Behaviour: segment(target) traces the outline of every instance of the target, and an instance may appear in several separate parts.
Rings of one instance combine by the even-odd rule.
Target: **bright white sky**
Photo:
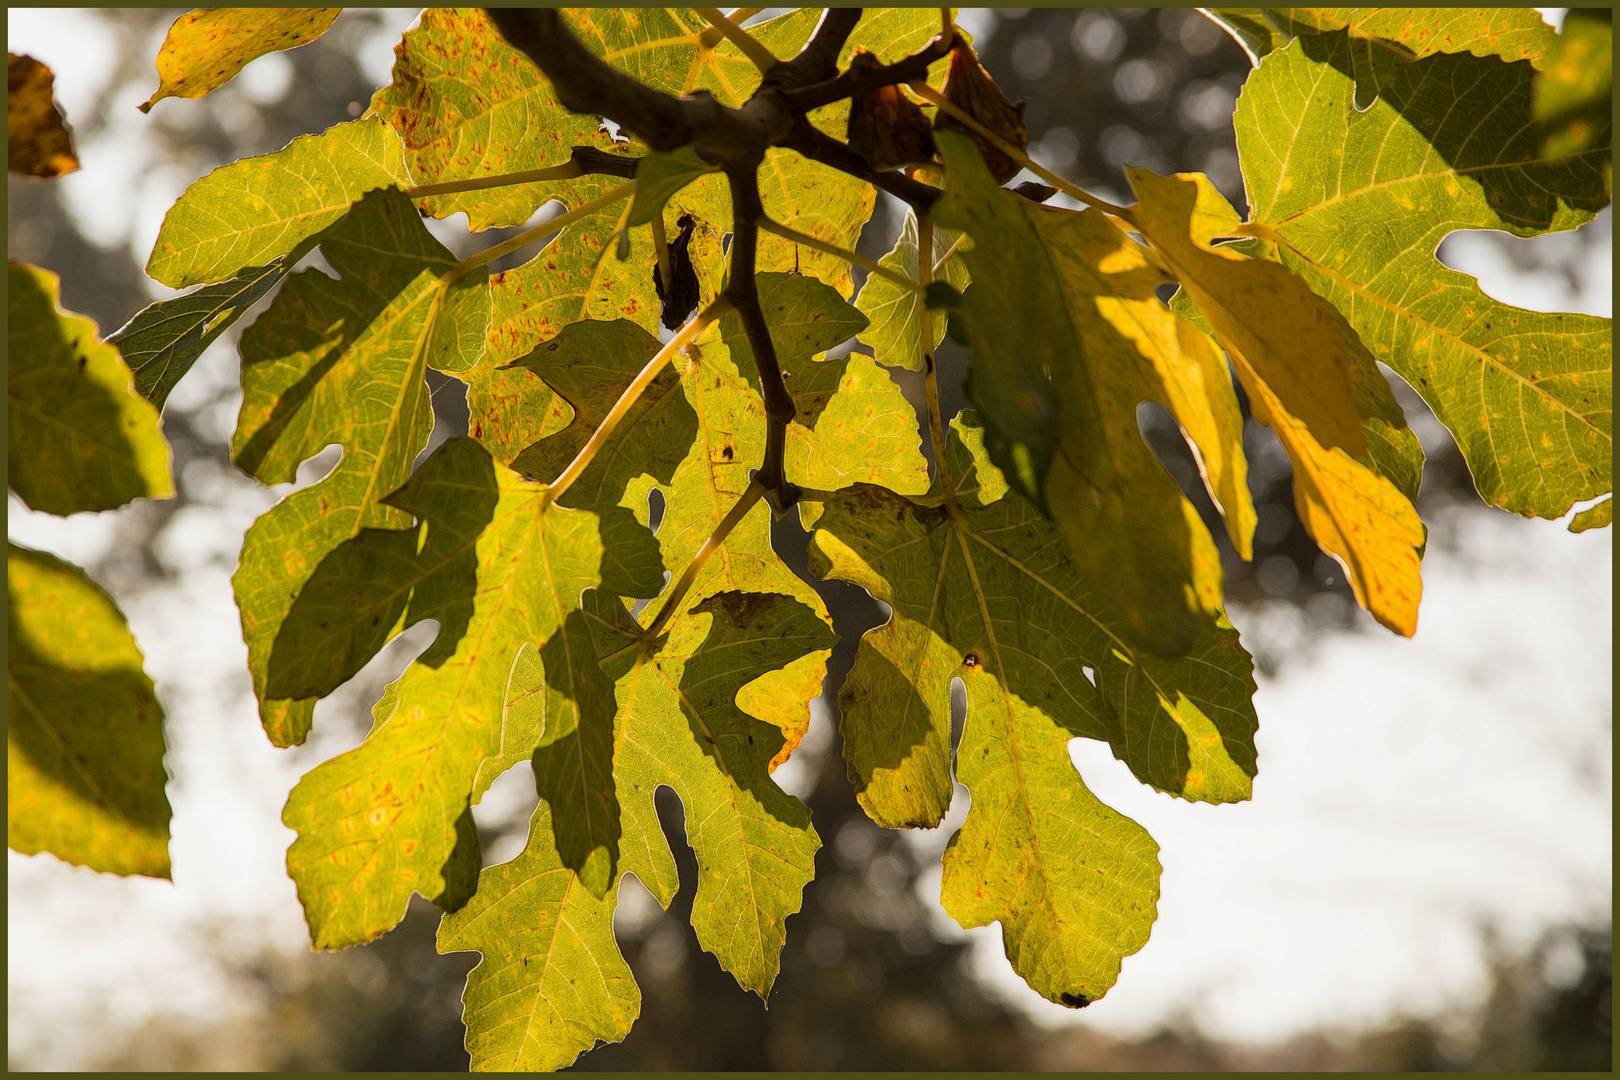
[[[1375,1021],[1398,1010],[1432,1011],[1479,995],[1487,978],[1479,928],[1489,924],[1522,947],[1548,924],[1607,913],[1611,896],[1612,530],[1570,535],[1560,525],[1478,510],[1439,522],[1424,567],[1425,593],[1417,639],[1405,642],[1375,628],[1316,640],[1272,679],[1260,678],[1260,773],[1253,803],[1222,808],[1181,803],[1143,788],[1099,745],[1074,743],[1076,765],[1098,796],[1145,825],[1161,845],[1163,899],[1153,937],[1108,996],[1078,1015],[1042,1002],[1009,971],[994,927],[974,932],[976,969],[1044,1023],[1076,1022],[1133,1035],[1186,1012],[1218,1038],[1277,1039],[1317,1025]],[[346,748],[328,739],[294,752],[272,749],[257,726],[229,579],[244,528],[280,494],[220,477],[218,505],[194,505],[167,527],[159,553],[183,573],[175,585],[120,597],[169,714],[174,883],[118,878],[70,867],[50,857],[8,856],[8,1008],[11,1060],[42,1068],[84,1067],[94,1050],[156,1013],[193,1026],[254,1013],[263,1004],[229,979],[218,956],[269,949],[296,956],[309,948],[300,909],[281,860],[293,835],[278,820],[288,789],[314,762]],[[162,172],[142,186],[126,181],[143,160],[144,117],[133,108],[151,87],[126,90],[125,129],[83,149],[84,170],[64,182],[71,208],[88,233],[109,246],[128,243],[142,262],[166,207],[192,178]],[[81,12],[9,9],[9,47],[51,64],[68,117],[91,106],[114,51],[104,26]],[[1496,297],[1527,307],[1609,314],[1609,279],[1594,271],[1577,295],[1559,275],[1520,273],[1495,244],[1470,238],[1447,253]],[[10,537],[85,564],[109,549],[119,512],[55,520],[11,501]],[[209,387],[234,380],[232,354],[215,349],[176,392],[176,401],[207,399]],[[1232,612],[1244,635],[1289,633],[1287,610]],[[243,75],[274,91],[276,57]],[[1591,251],[1592,271],[1608,270],[1608,244]],[[916,836],[919,847],[938,852],[944,833]],[[370,50],[384,78],[387,41]]]

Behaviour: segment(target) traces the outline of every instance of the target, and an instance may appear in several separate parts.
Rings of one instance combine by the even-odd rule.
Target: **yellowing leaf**
[[[195,10],[178,18],[169,30],[155,63],[162,85],[140,109],[145,113],[165,97],[200,98],[234,78],[249,62],[267,53],[289,49],[313,42],[330,28],[341,8],[224,8]]]
[[[1365,110],[1384,88],[1395,82],[1400,67],[1433,55],[1464,53],[1483,58],[1498,58],[1505,61],[1527,61],[1542,67],[1557,38],[1538,11],[1532,8],[1391,8],[1323,9],[1275,8],[1263,10],[1286,36],[1346,31],[1349,40],[1351,73],[1356,85],[1356,107]]]
[[[1207,318],[1229,353],[1260,419],[1274,427],[1294,463],[1300,516],[1315,540],[1345,563],[1358,599],[1382,624],[1409,637],[1415,630],[1421,587],[1416,550],[1426,535],[1407,494],[1370,467],[1372,456],[1356,397],[1373,377],[1355,335],[1333,309],[1281,264],[1209,246],[1214,222],[1232,212],[1202,174],[1165,178],[1133,168],[1127,173],[1140,198],[1132,218]]]
[[[673,869],[652,802],[658,786],[670,785],[688,809],[685,826],[700,867],[692,920],[699,941],[743,986],[766,998],[777,972],[787,917],[799,909],[802,889],[814,875],[814,854],[820,844],[806,807],[769,780],[768,769],[783,740],[772,719],[747,715],[735,705],[740,692],[747,684],[805,654],[831,650],[833,634],[816,612],[782,594],[715,591],[670,622],[668,635],[646,643],[621,600],[596,593],[586,603],[597,627],[597,651],[615,685],[620,710],[613,770],[619,801],[624,807],[624,868],[634,870],[666,905],[673,891]],[[798,710],[805,700],[795,695],[774,699],[775,709]]]
[[[548,82],[528,58],[509,46],[479,9],[427,8],[396,46],[392,82],[374,95],[371,112],[399,135],[412,174],[440,183],[543,168],[566,162],[575,145],[611,151],[613,144],[595,117],[573,114],[562,108]],[[578,189],[573,181],[521,185],[433,197],[422,203],[436,218],[466,211],[471,229],[524,224],[553,192],[566,198]]]
[[[1579,533],[1591,528],[1604,527],[1612,524],[1613,501],[1612,496],[1601,501],[1596,505],[1576,515],[1569,526],[1571,532]]]
[[[487,277],[482,269],[454,278],[455,259],[427,234],[408,199],[391,190],[368,195],[324,239],[322,248],[339,281],[313,269],[293,275],[264,316],[245,332],[242,339],[244,399],[232,450],[237,465],[267,484],[292,481],[300,464],[334,442],[343,447],[343,457],[330,475],[284,499],[249,527],[234,582],[262,720],[277,745],[299,744],[307,736],[314,700],[306,694],[270,686],[272,666],[285,671],[295,667],[286,654],[308,649],[294,636],[283,637],[283,624],[305,583],[334,549],[366,526],[399,527],[407,520],[380,500],[405,481],[432,428],[424,366],[461,370],[477,359],[489,313]]]
[[[8,262],[8,484],[30,508],[59,515],[114,509],[138,497],[164,498],[174,495],[169,447],[162,434],[157,409],[135,393],[131,373],[116,348],[97,339],[94,322],[59,308],[59,276],[27,264]]]
[[[879,364],[922,370],[924,361],[919,318],[923,301],[922,294],[874,273],[866,280],[855,306],[872,324],[861,333],[861,340],[873,348],[875,358]],[[961,245],[961,235],[951,230],[935,227],[932,280],[945,282],[960,292],[967,287],[970,279],[966,265],[956,249]],[[894,249],[879,260],[879,264],[914,281],[918,280],[918,229],[915,215],[909,208]],[[941,315],[933,319],[934,339],[928,346],[936,348],[945,335],[946,319]]]
[[[8,846],[27,855],[46,851],[70,862],[105,872],[169,877],[169,804],[165,792],[163,713],[135,642],[114,602],[78,569],[47,554],[9,544],[8,551]]]
[[[599,1040],[617,1042],[627,1034],[640,1008],[640,994],[631,972],[618,951],[612,927],[617,888],[604,898],[591,897],[551,845],[553,829],[549,804],[541,802],[531,819],[528,844],[518,859],[483,870],[475,897],[463,908],[441,920],[437,944],[440,952],[479,950],[485,958],[468,976],[463,1015],[472,1071],[541,1071],[562,1068]]]
[[[1343,563],[1358,601],[1384,625],[1410,638],[1415,632],[1421,591],[1418,549],[1426,539],[1423,525],[1409,500],[1392,483],[1351,458],[1341,447],[1324,448],[1306,425],[1288,413],[1276,395],[1239,352],[1232,356],[1257,418],[1275,430],[1294,466],[1293,486],[1299,518],[1319,544]]]
[[[54,75],[49,67],[30,57],[8,53],[8,171],[25,176],[44,178],[56,177],[76,170],[79,166],[71,135],[53,99]]]
[[[1102,611],[1136,644],[1165,657],[1186,654],[1220,606],[1221,574],[1218,553],[1200,519],[1140,436],[1137,406],[1154,399],[1171,408],[1200,448],[1217,503],[1230,508],[1236,545],[1245,551],[1254,520],[1245,480],[1240,413],[1220,356],[1204,336],[1171,313],[1154,293],[1165,278],[1145,251],[1100,214],[1044,208],[999,188],[968,141],[947,131],[938,139],[952,184],[935,211],[941,221],[970,235],[974,246],[962,256],[975,280],[955,312],[975,351],[967,389],[991,435],[990,452],[1020,490],[1048,510]]]
[[[509,725],[505,703],[510,673],[524,644],[545,650],[584,590],[603,584],[605,539],[599,515],[550,505],[545,490],[496,464],[470,439],[453,439],[444,444],[388,502],[418,518],[418,528],[397,532],[370,529],[340,550],[373,573],[333,577],[328,599],[313,593],[308,620],[339,644],[401,620],[403,626],[431,617],[441,625],[434,643],[388,690],[374,710],[377,723],[362,745],[311,770],[290,795],[283,820],[300,833],[287,857],[317,947],[332,948],[367,941],[397,923],[413,890],[454,911],[468,895],[467,865],[477,871],[476,842],[459,835],[470,828],[470,807],[500,773],[532,753],[541,733],[532,722]]]
[[[1014,968],[1048,999],[1074,1004],[1100,997],[1116,979],[1121,959],[1145,943],[1158,893],[1156,848],[1145,832],[1089,795],[1067,758],[1067,741],[1076,735],[1109,741],[1140,778],[1184,797],[1220,802],[1246,798],[1254,768],[1251,666],[1228,623],[1212,624],[1186,660],[1129,662],[1121,636],[1104,619],[1057,530],[1025,499],[1012,498],[985,450],[977,418],[965,412],[954,424],[946,454],[959,506],[942,502],[943,480],[929,500],[907,499],[877,487],[855,486],[812,508],[812,571],[856,582],[893,609],[889,623],[865,635],[840,699],[845,754],[861,803],[874,820],[889,827],[937,825],[951,797],[950,686],[959,677],[967,689],[968,713],[953,770],[973,798],[963,831],[946,851],[943,901],[952,916],[970,927],[1001,919]]]
[[[1351,46],[1341,32],[1306,36],[1268,57],[1239,100],[1235,121],[1253,222],[1247,230],[1276,242],[1280,261],[1338,309],[1368,349],[1420,393],[1454,435],[1483,498],[1516,513],[1553,518],[1612,489],[1611,320],[1582,315],[1533,313],[1489,299],[1469,276],[1445,268],[1434,256],[1440,240],[1455,229],[1501,229],[1523,236],[1575,228],[1607,204],[1608,136],[1587,152],[1545,161],[1532,106],[1534,66],[1466,55],[1436,55],[1401,66],[1366,112],[1355,110],[1347,68]],[[1328,446],[1334,442],[1283,393],[1284,404]]]
[[[411,185],[397,136],[379,121],[368,119],[334,126],[321,134],[297,137],[285,149],[269,155],[239,160],[216,170],[193,183],[168,211],[146,268],[149,275],[174,289],[224,280],[287,253],[343,218],[363,194],[382,187]]]

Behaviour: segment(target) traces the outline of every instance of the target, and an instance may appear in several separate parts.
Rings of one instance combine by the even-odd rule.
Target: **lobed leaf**
[[[1021,491],[1048,512],[1110,621],[1123,627],[1133,643],[1163,656],[1183,655],[1194,645],[1220,606],[1221,576],[1218,553],[1200,519],[1140,436],[1137,406],[1153,399],[1170,408],[1201,451],[1213,498],[1231,513],[1235,547],[1246,553],[1254,521],[1241,445],[1241,418],[1223,362],[1206,337],[1167,310],[1154,291],[1165,279],[1148,254],[1097,211],[1076,212],[1039,206],[1000,188],[966,139],[945,132],[938,141],[952,181],[935,212],[944,224],[967,232],[974,244],[963,256],[974,281],[953,313],[975,348],[967,391],[987,423],[992,457]]]
[[[249,527],[234,582],[262,722],[274,743],[285,746],[304,742],[316,697],[310,683],[275,673],[296,669],[291,656],[320,650],[284,628],[290,609],[310,578],[337,547],[366,527],[398,527],[408,520],[381,499],[405,482],[433,427],[424,366],[459,371],[477,360],[489,314],[487,274],[481,269],[456,278],[454,258],[427,234],[408,198],[393,190],[368,194],[322,240],[322,252],[341,277],[336,281],[313,269],[292,275],[269,309],[242,336],[244,399],[232,447],[235,464],[267,484],[291,482],[300,464],[335,442],[344,456],[327,477],[286,497]]]
[[[624,869],[634,870],[666,907],[675,891],[674,869],[652,802],[657,787],[668,784],[687,807],[687,839],[697,855],[699,874],[691,921],[699,941],[745,987],[766,998],[778,970],[787,917],[800,909],[802,890],[814,875],[814,855],[820,844],[807,807],[777,787],[767,774],[784,741],[777,722],[743,712],[735,702],[746,685],[807,655],[829,651],[834,639],[823,615],[783,594],[712,590],[713,569],[706,598],[670,622],[667,635],[647,643],[621,600],[593,593],[586,608],[597,628],[597,651],[616,686],[619,715],[613,776],[623,810]],[[807,699],[800,692],[766,695],[762,703],[781,713],[802,708]]]
[[[8,263],[8,484],[31,509],[59,515],[114,509],[137,497],[164,498],[174,495],[170,449],[163,436],[157,409],[134,392],[130,370],[115,347],[97,339],[95,323],[59,307],[60,278],[52,272],[14,261]]]
[[[856,301],[856,309],[870,321],[870,326],[860,334],[863,342],[872,347],[877,363],[919,371],[924,367],[924,350],[920,332],[921,294],[880,275],[870,274]],[[959,251],[962,245],[961,233],[938,227],[934,228],[932,280],[943,282],[960,292],[966,288],[970,279],[967,267]],[[879,265],[915,281],[919,280],[918,227],[915,213],[908,208],[896,246],[879,260]],[[934,322],[934,340],[927,345],[936,348],[945,335],[946,320],[938,317]]]
[[[287,857],[317,947],[332,948],[367,941],[397,924],[413,889],[452,911],[466,901],[479,863],[469,809],[501,772],[532,754],[543,733],[533,719],[504,710],[509,678],[523,646],[539,647],[543,658],[585,589],[606,584],[631,591],[639,583],[615,581],[603,571],[608,542],[600,515],[550,505],[546,491],[493,462],[474,441],[448,440],[387,503],[416,517],[419,525],[409,530],[368,529],[340,549],[351,571],[326,578],[297,622],[301,640],[358,658],[387,640],[380,630],[435,618],[441,627],[433,645],[388,690],[373,711],[377,721],[363,744],[311,770],[290,795],[283,820],[300,834]],[[566,687],[555,668],[547,672],[554,688]]]
[[[1259,417],[1275,429],[1295,466],[1295,497],[1300,516],[1316,540],[1345,566],[1359,602],[1384,625],[1409,637],[1415,632],[1421,589],[1417,549],[1426,535],[1409,496],[1378,471],[1362,413],[1371,395],[1380,389],[1385,400],[1390,392],[1343,317],[1282,264],[1211,245],[1213,238],[1235,226],[1236,214],[1202,174],[1159,177],[1146,170],[1128,168],[1127,175],[1140,198],[1131,219],[1208,320],[1229,355]],[[1396,420],[1399,409],[1386,399],[1384,415]]]
[[[145,271],[171,289],[226,280],[287,253],[343,218],[364,193],[391,185],[410,186],[398,137],[378,120],[364,119],[334,126],[321,134],[297,137],[282,151],[225,165],[194,182],[167,213]]]
[[[563,499],[563,505],[599,508],[616,504],[646,515],[648,492],[658,485],[667,502],[657,538],[667,566],[684,568],[749,488],[749,474],[764,454],[765,412],[752,355],[739,318],[732,314],[703,334],[649,389]],[[760,274],[757,291],[798,414],[787,435],[787,470],[796,483],[824,489],[864,480],[919,494],[928,486],[913,412],[893,382],[869,358],[855,354],[834,361],[814,357],[862,329],[865,321],[829,286],[794,275]],[[550,381],[573,414],[573,426],[518,455],[512,466],[530,477],[551,479],[571,460],[609,406],[659,348],[655,338],[627,322],[575,324],[522,360],[520,365]],[[758,506],[743,519],[686,597],[691,606],[720,590],[767,591],[791,596],[819,614],[824,611],[815,591],[788,571],[770,547],[767,507]],[[808,728],[808,700],[818,694],[825,654],[818,654],[762,684],[803,694],[798,708],[774,718],[788,739],[777,761],[784,760]]]
[[[1371,353],[1414,387],[1454,435],[1484,499],[1517,513],[1551,518],[1612,489],[1611,320],[1581,315],[1532,313],[1486,298],[1472,278],[1444,267],[1434,255],[1441,239],[1455,229],[1500,229],[1524,236],[1575,228],[1607,204],[1608,135],[1597,148],[1553,161],[1544,158],[1531,104],[1537,71],[1530,63],[1441,54],[1403,65],[1372,106],[1360,113],[1353,105],[1349,40],[1341,33],[1307,36],[1270,56],[1244,89],[1235,118],[1254,231],[1276,241],[1280,262],[1335,305]]]
[[[82,571],[47,554],[8,543],[8,846],[27,855],[47,851],[69,862],[110,873],[170,877],[168,844],[171,809],[165,791],[163,713],[139,650],[118,607]]]
[[[331,27],[341,8],[224,8],[195,10],[179,17],[171,26],[155,61],[161,86],[140,109],[148,113],[156,102],[168,97],[201,98],[234,78],[249,62],[268,53],[297,47],[315,41]]]
[[[950,686],[958,678],[967,690],[968,713],[955,763],[956,777],[969,788],[974,803],[963,829],[946,853],[942,901],[966,927],[1001,919],[1014,968],[1043,996],[1072,1005],[1099,998],[1117,977],[1121,959],[1145,943],[1157,895],[1156,849],[1146,832],[1091,797],[1068,761],[1066,743],[1075,735],[1109,741],[1142,780],[1184,797],[1219,802],[1246,798],[1255,769],[1251,666],[1228,623],[1212,625],[1187,659],[1171,662],[1136,660],[1097,606],[1057,530],[1028,501],[1013,498],[984,448],[984,429],[966,412],[952,426],[946,460],[956,485],[956,507],[942,500],[943,478],[928,501],[908,499],[874,486],[854,486],[813,507],[812,572],[853,581],[893,609],[889,622],[865,636],[840,698],[845,753],[859,799],[873,820],[888,827],[929,827],[939,823],[951,799]]]
[[[622,959],[613,935],[612,914],[617,902],[617,886],[605,897],[591,896],[552,846],[552,811],[542,801],[531,819],[528,845],[517,859],[482,871],[476,894],[465,907],[441,920],[437,944],[440,952],[478,950],[484,957],[468,976],[463,1016],[472,1071],[539,1071],[561,1069],[598,1041],[618,1042],[627,1034],[640,1008],[640,994],[631,971]]]

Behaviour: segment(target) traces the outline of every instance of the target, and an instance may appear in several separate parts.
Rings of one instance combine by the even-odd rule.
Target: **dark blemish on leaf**
[[[1077,1009],[1084,1008],[1090,1004],[1090,999],[1084,995],[1065,992],[1060,995],[1061,1002],[1066,1006]]]
[[[729,445],[727,445],[722,448],[722,456],[727,462],[733,460],[734,454],[733,448]]]
[[[972,669],[978,667],[981,661],[975,653],[970,652],[964,657],[962,662],[963,666]]]
[[[78,367],[81,372],[85,371],[87,367],[87,356],[80,356],[78,359]]]
[[[772,609],[782,602],[792,602],[787,596],[770,593],[750,593],[733,590],[717,594],[697,607],[695,611],[714,611],[725,617],[733,626],[741,628],[751,625],[760,615]]]

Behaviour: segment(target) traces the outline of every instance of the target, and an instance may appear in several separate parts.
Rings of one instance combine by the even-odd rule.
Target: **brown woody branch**
[[[504,39],[529,57],[547,77],[564,107],[574,112],[607,117],[660,153],[686,146],[725,169],[730,185],[734,212],[730,273],[724,294],[737,311],[754,354],[767,416],[766,448],[757,479],[782,510],[796,502],[797,491],[784,474],[785,433],[795,413],[758,299],[755,276],[758,223],[763,215],[756,174],[768,147],[782,147],[871,183],[925,212],[942,192],[895,172],[873,172],[862,156],[814,128],[806,118],[807,111],[866,89],[923,78],[929,65],[950,51],[941,37],[899,63],[838,74],[837,60],[862,14],[861,9],[827,9],[810,40],[795,58],[772,66],[754,95],[738,109],[727,108],[703,90],[674,99],[612,68],[578,41],[554,9],[485,9]],[[634,162],[605,154],[587,164],[577,149],[575,159],[586,171],[634,170]]]

